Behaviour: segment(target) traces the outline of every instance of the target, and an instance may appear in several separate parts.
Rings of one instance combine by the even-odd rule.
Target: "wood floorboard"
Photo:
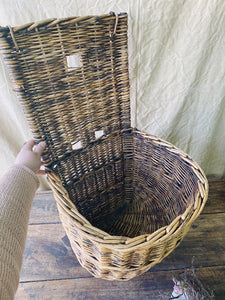
[[[46,300],[55,299],[80,299],[89,300],[122,299],[155,299],[153,300],[162,299],[169,299],[169,297],[173,288],[173,284],[171,279],[177,273],[170,270],[169,271],[153,272],[148,272],[145,274],[125,282],[115,282],[107,281],[90,277],[88,278],[81,278],[35,282],[21,283],[17,295],[16,299],[36,299],[40,300],[42,299]],[[224,277],[225,267],[210,267],[206,268],[196,269],[196,273],[199,279],[206,284],[209,284],[216,292],[217,299],[223,299],[225,281]]]
[[[144,274],[126,282],[112,282],[92,277],[85,269],[81,267],[71,249],[70,244],[60,221],[52,192],[38,192],[34,200],[30,217],[27,240],[19,286],[15,300],[35,299],[47,300],[54,299],[66,300],[79,299],[122,299],[141,299],[164,300],[169,299],[173,289],[172,277],[190,266],[193,256],[195,257],[194,265],[197,276],[207,287],[213,290],[217,299],[225,300],[225,179],[209,179],[210,189],[209,198],[203,212],[195,222],[182,242],[173,252],[160,263]]]
[[[42,224],[57,223],[61,223],[60,220],[57,209],[56,204],[51,191],[47,191],[43,192],[42,191],[37,193],[34,199],[32,208],[29,221],[29,224]]]

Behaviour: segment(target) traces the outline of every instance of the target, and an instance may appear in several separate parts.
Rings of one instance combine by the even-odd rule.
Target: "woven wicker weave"
[[[61,219],[75,253],[81,265],[95,276],[111,280],[127,280],[146,271],[165,257],[180,243],[193,222],[201,212],[207,199],[208,189],[207,179],[199,166],[186,154],[169,143],[131,128],[130,115],[127,40],[127,14],[118,15],[112,13],[102,16],[73,17],[64,19],[53,19],[17,27],[0,27],[0,46],[12,80],[14,88],[18,95],[23,107],[34,136],[37,141],[46,140],[47,147],[44,157],[45,165],[48,172],[48,181],[54,193]]]

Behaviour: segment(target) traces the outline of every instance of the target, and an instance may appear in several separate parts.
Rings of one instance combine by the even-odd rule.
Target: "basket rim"
[[[77,24],[99,22],[103,21],[105,19],[110,19],[114,20],[117,14],[118,18],[122,18],[127,17],[127,12],[116,13],[114,12],[110,12],[107,14],[98,15],[78,16],[73,16],[61,18],[49,18],[34,22],[29,22],[25,24],[18,26],[0,26],[0,36],[2,36],[10,32],[10,29],[12,29],[14,34],[24,30],[28,32],[36,30],[43,30],[46,28],[50,28],[57,25],[67,26],[71,26]]]
[[[101,245],[111,249],[117,249],[121,251],[128,251],[137,249],[144,244],[154,246],[158,243],[162,242],[170,237],[174,234],[179,234],[186,224],[189,228],[193,222],[199,215],[203,209],[207,200],[209,187],[208,181],[201,167],[187,154],[172,144],[158,137],[144,133],[134,128],[134,133],[141,134],[144,138],[151,139],[154,144],[165,146],[169,152],[178,154],[186,163],[188,163],[198,178],[198,192],[194,202],[187,207],[184,213],[176,217],[169,225],[162,227],[150,234],[145,234],[134,237],[118,236],[114,236],[94,226],[84,217],[78,211],[74,203],[70,199],[66,189],[59,184],[61,181],[59,177],[52,172],[48,174],[48,180],[51,188],[52,188],[57,204],[59,211],[66,213],[69,220],[76,224],[76,229],[82,232],[82,235]],[[61,194],[63,190],[64,196]]]

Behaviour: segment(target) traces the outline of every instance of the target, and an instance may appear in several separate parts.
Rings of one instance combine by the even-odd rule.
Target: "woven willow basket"
[[[62,223],[69,238],[72,247],[81,265],[96,277],[112,280],[127,280],[146,271],[167,256],[180,243],[194,221],[202,210],[207,199],[208,189],[207,179],[199,166],[186,154],[171,144],[156,137],[150,136],[130,127],[130,116],[127,40],[127,14],[109,14],[101,16],[73,17],[64,19],[52,19],[17,27],[0,27],[1,51],[7,64],[14,88],[18,95],[23,107],[34,136],[37,141],[46,141],[47,147],[44,157],[49,183],[54,193]]]

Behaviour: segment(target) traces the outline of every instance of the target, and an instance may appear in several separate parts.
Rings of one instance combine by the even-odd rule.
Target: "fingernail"
[[[46,143],[44,142],[40,142],[40,145],[43,149],[46,145]]]

